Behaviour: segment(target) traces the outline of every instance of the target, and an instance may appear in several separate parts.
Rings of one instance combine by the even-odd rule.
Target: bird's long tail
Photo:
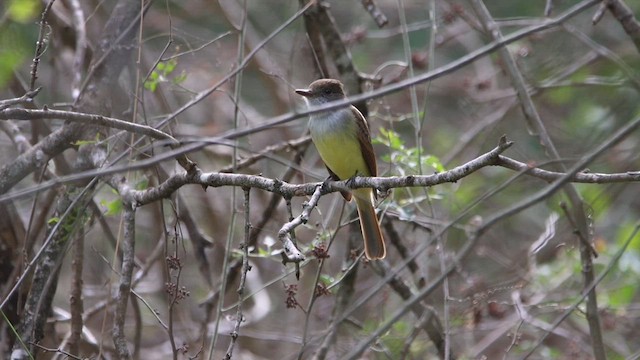
[[[384,241],[373,204],[374,204],[373,189],[359,189],[353,191],[359,216],[364,242],[365,255],[369,259],[383,259],[386,255],[386,250]]]

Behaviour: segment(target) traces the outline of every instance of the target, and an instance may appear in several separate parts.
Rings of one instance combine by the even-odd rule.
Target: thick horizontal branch
[[[392,188],[407,187],[424,187],[455,182],[484,167],[495,166],[523,172],[528,175],[547,181],[553,181],[564,176],[563,173],[544,170],[500,155],[513,144],[503,138],[496,148],[464,164],[447,171],[431,175],[412,175],[401,177],[356,177],[347,181],[332,181],[324,184],[322,196],[329,193],[347,189],[371,187],[384,191]],[[255,175],[213,172],[206,173],[194,167],[194,171],[175,174],[156,187],[143,190],[131,190],[132,202],[142,205],[170,196],[184,185],[193,184],[214,187],[233,186],[255,188],[279,194],[285,197],[310,196],[320,183],[291,184],[280,180]],[[44,182],[35,187],[24,189],[13,193],[0,196],[0,202],[19,198],[51,188],[57,185],[89,178],[111,175],[147,168],[174,157],[191,146],[199,148],[199,145],[194,143],[156,156],[152,158],[124,166],[111,167],[74,174]],[[630,171],[625,173],[609,174],[581,172],[571,177],[570,181],[581,183],[603,183],[636,182],[640,181],[640,171]],[[113,187],[115,182],[110,181]]]
[[[206,173],[195,171],[190,174],[182,173],[174,175],[155,188],[129,192],[140,206],[169,196],[183,185],[190,184],[196,184],[213,187],[228,186],[234,186],[256,188],[271,192],[279,193],[284,197],[305,196],[313,194],[320,183],[291,184],[275,179],[266,178],[261,176],[229,173]],[[351,188],[359,188],[370,187],[382,190],[400,187],[417,187],[432,186],[444,183],[455,182],[484,167],[497,164],[498,156],[512,145],[504,136],[496,148],[460,166],[438,174],[418,176],[392,177],[356,177],[347,181],[327,182],[322,188],[322,195]]]

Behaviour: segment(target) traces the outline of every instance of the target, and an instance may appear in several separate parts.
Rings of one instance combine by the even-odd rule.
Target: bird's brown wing
[[[371,141],[371,137],[369,128],[366,120],[359,110],[352,106],[351,107],[359,131],[357,133],[358,139],[363,156],[366,164],[370,174],[362,174],[365,175],[374,177],[377,176],[377,168],[375,155]]]

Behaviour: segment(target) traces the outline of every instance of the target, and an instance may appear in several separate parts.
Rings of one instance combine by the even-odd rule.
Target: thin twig
[[[224,359],[229,360],[232,358],[232,354],[239,335],[239,330],[244,318],[242,310],[242,306],[245,298],[244,293],[247,274],[251,269],[249,262],[248,244],[251,231],[250,214],[250,188],[244,188],[245,199],[244,202],[245,218],[244,241],[241,245],[243,252],[243,261],[241,277],[237,292],[238,294],[238,299],[236,315],[236,321],[234,327],[234,329],[231,334],[231,341]]]
[[[42,88],[39,87],[31,91],[27,91],[25,94],[18,98],[8,99],[4,100],[0,100],[0,110],[3,110],[11,106],[25,104],[30,104],[33,102],[33,98],[39,93]]]
[[[584,246],[591,250],[593,258],[597,258],[598,254],[594,246],[588,241],[587,236],[584,235],[579,231],[577,226],[571,215],[570,210],[565,202],[560,202],[560,206],[564,213],[569,223],[572,227],[574,232],[583,246]]]
[[[374,0],[361,0],[362,6],[364,7],[374,20],[376,24],[379,28],[382,28],[388,24],[388,20],[384,13],[379,9]]]
[[[77,99],[80,94],[80,87],[82,83],[82,79],[85,57],[87,46],[87,39],[84,13],[79,0],[69,0],[65,2],[70,6],[72,14],[72,22],[75,32],[76,43],[73,64],[73,80],[71,86],[71,94],[74,101]]]
[[[160,325],[163,329],[168,330],[168,325],[165,324],[158,314],[158,312],[146,299],[135,290],[134,291],[135,284],[135,282],[132,286],[131,291],[131,295],[133,296],[143,303],[144,305],[155,318],[156,320]]]
[[[294,220],[292,204],[291,197],[285,197],[285,203],[286,209],[288,216],[288,221],[292,221]],[[300,263],[295,261],[295,275],[297,280],[301,279],[300,278]],[[297,249],[297,238],[295,232],[291,232],[290,235],[293,246]],[[281,254],[283,260],[283,264],[287,264],[288,260],[285,254]]]
[[[75,356],[73,352],[68,352],[64,350],[61,348],[48,348],[37,343],[30,344],[46,352],[55,353],[59,353],[71,359],[79,360],[83,360],[84,358],[79,356]]]
[[[597,54],[606,58],[616,64],[625,75],[630,84],[634,86],[636,90],[640,90],[640,78],[637,74],[637,72],[633,67],[629,65],[619,56],[615,52],[593,40],[593,39],[572,25],[568,24],[563,24],[563,27],[567,32],[575,37],[583,43],[594,50]]]
[[[310,136],[306,135],[298,139],[283,142],[269,146],[257,153],[248,157],[237,161],[235,165],[236,171],[239,169],[243,169],[252,165],[265,158],[270,158],[274,154],[284,150],[292,150],[305,149],[310,144],[311,140]],[[233,166],[228,166],[219,170],[219,172],[234,172]]]
[[[131,301],[131,310],[133,314],[130,317],[134,323],[133,340],[132,338],[133,347],[133,351],[132,358],[135,360],[139,360],[140,356],[139,356],[142,343],[142,336],[143,322],[141,310],[140,305],[137,301]]]
[[[640,22],[635,17],[633,12],[623,0],[604,0],[603,2],[612,14],[620,23],[627,34],[631,38],[635,45],[637,50],[640,52]]]
[[[46,32],[50,30],[47,20],[48,15],[55,0],[49,0],[49,1],[44,9],[41,14],[39,31],[38,38],[36,42],[36,47],[34,57],[32,61],[31,70],[31,76],[29,90],[31,91],[35,90],[35,84],[37,79],[37,75],[38,67],[41,57],[46,49],[46,44],[48,44],[49,40],[44,38],[49,37],[49,33]]]
[[[544,10],[544,15],[545,17],[549,17],[551,14],[553,10],[554,5],[553,4],[553,0],[546,0],[546,2]]]

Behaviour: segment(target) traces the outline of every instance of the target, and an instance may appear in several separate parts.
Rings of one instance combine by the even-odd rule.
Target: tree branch
[[[158,140],[168,140],[175,145],[179,144],[178,140],[166,133],[149,126],[139,124],[96,114],[92,114],[70,111],[65,111],[49,109],[40,110],[18,109],[7,109],[0,111],[0,120],[50,120],[59,119],[75,123],[97,126],[123,130],[142,135],[145,135]]]
[[[634,16],[633,12],[623,0],[605,0],[604,3],[613,16],[619,21],[627,35],[631,38],[635,45],[637,50],[640,52],[640,23]]]
[[[131,283],[134,266],[135,252],[135,211],[136,207],[134,203],[127,199],[126,191],[120,191],[123,198],[123,223],[124,227],[122,247],[123,255],[120,276],[120,282],[116,297],[116,305],[114,317],[114,326],[112,332],[113,340],[119,359],[130,359],[131,357],[128,347],[125,335],[125,323],[127,306],[131,289]]]

